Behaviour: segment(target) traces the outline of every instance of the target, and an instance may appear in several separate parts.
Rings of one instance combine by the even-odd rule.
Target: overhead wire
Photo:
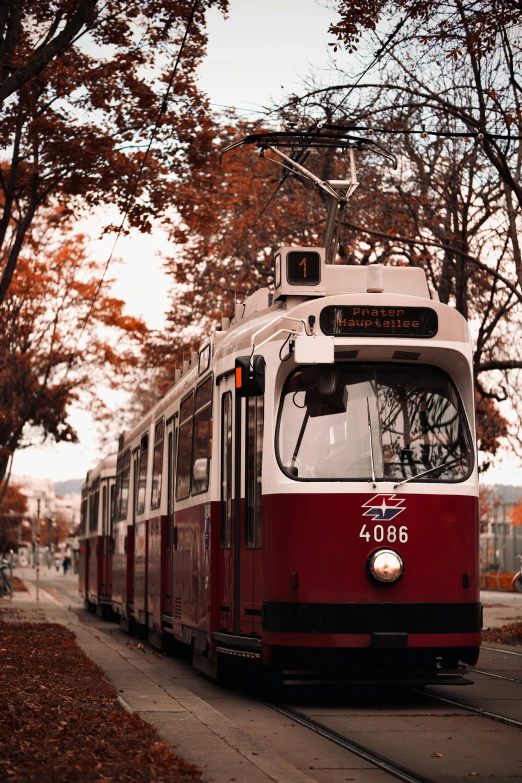
[[[431,136],[445,138],[469,138],[481,140],[485,137],[500,140],[510,141],[513,140],[522,140],[522,135],[509,135],[492,133],[485,131],[465,131],[461,132],[455,131],[432,131],[421,128],[420,130],[410,129],[376,128],[373,126],[355,126],[347,126],[346,130],[353,131],[364,131],[370,134],[376,133],[402,135],[419,135],[423,137]]]
[[[415,8],[415,4],[404,16],[388,36],[375,54],[373,59],[357,78],[355,82],[351,85],[342,99],[334,108],[331,117],[338,111],[348,98],[364,76],[376,65],[390,44],[402,28]]]
[[[111,251],[104,267],[102,275],[98,283],[87,314],[84,321],[74,349],[69,359],[64,381],[70,370],[80,342],[91,316],[114,254],[116,246],[121,235],[131,207],[136,195],[137,189],[149,155],[151,148],[156,136],[162,116],[166,113],[169,96],[180,61],[195,15],[199,0],[194,0],[181,43],[177,53],[174,65],[162,101],[146,150],[132,188],[125,204],[123,214]]]
[[[412,8],[399,22],[378,50],[370,64],[363,71],[341,100],[334,108],[330,117],[332,117],[344,103],[360,81],[375,65],[383,55],[387,48],[402,28],[413,10]],[[275,198],[290,172],[286,170],[282,176],[273,192],[252,225],[248,230],[237,246],[229,260],[229,264],[235,259],[247,240],[253,230],[261,218],[265,213]],[[291,157],[298,162],[305,153],[307,148],[304,147],[293,153]],[[323,123],[317,119],[308,130],[308,133],[321,129]]]

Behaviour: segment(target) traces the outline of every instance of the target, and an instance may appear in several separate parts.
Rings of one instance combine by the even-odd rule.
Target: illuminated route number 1
[[[320,279],[321,261],[320,254],[314,251],[292,251],[287,254],[287,276],[288,282],[292,285],[316,285],[320,283]]]

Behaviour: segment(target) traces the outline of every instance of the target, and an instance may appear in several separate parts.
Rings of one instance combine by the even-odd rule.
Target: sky
[[[314,68],[324,72],[328,67],[332,53],[327,43],[335,41],[327,29],[337,18],[333,2],[312,0],[230,0],[230,10],[227,20],[215,9],[209,10],[207,29],[209,37],[207,55],[199,70],[200,86],[208,95],[215,111],[226,106],[238,107],[244,117],[255,118],[261,110],[282,96],[298,89],[300,83]],[[168,281],[163,273],[160,254],[169,252],[168,240],[159,229],[150,236],[141,236],[136,232],[119,239],[115,253],[118,262],[111,267],[110,275],[118,277],[111,293],[126,300],[128,313],[143,317],[151,328],[161,328],[168,303]],[[74,410],[71,420],[80,437],[80,444],[49,444],[29,448],[15,453],[12,473],[31,475],[56,481],[82,477],[105,455],[100,449],[90,415],[86,410]],[[505,454],[487,474],[486,483],[522,484],[522,471],[518,463]],[[111,211],[94,216],[84,228],[92,238],[91,251],[96,258],[107,260],[114,237],[98,238],[101,229]],[[340,52],[335,58],[340,66],[348,64],[347,56]]]

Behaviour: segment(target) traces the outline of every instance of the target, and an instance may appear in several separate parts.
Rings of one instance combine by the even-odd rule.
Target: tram
[[[102,460],[97,467],[88,472],[81,491],[80,546],[80,564],[79,589],[87,607],[104,617],[111,617],[112,589],[112,526],[115,486],[116,453]]]
[[[350,155],[351,177],[319,183],[332,200],[322,247],[281,246],[274,252],[274,289],[262,288],[243,301],[176,374],[175,386],[133,429],[119,437],[112,525],[112,609],[125,625],[141,632],[160,648],[172,639],[192,647],[194,667],[214,676],[243,659],[280,673],[285,682],[332,681],[406,683],[467,683],[465,668],[478,660],[481,626],[478,568],[478,485],[471,338],[466,320],[453,308],[439,302],[420,268],[373,265],[349,266],[335,264],[335,224],[356,184],[354,149],[370,148],[387,155],[370,140],[354,142],[347,132],[334,131],[331,146],[346,146]],[[309,171],[279,147],[313,145],[314,138],[285,133],[254,135],[238,143],[253,143],[300,174]],[[91,474],[85,496],[96,503],[95,474]],[[317,146],[325,145],[325,131],[317,135]]]

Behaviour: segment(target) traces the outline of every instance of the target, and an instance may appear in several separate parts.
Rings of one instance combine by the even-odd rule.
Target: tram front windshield
[[[470,474],[473,462],[470,436],[461,402],[448,375],[439,368],[426,365],[340,365],[308,366],[297,369],[288,379],[284,388],[279,412],[276,437],[279,461],[285,473],[298,480],[402,480],[411,478],[415,481],[460,481]]]

